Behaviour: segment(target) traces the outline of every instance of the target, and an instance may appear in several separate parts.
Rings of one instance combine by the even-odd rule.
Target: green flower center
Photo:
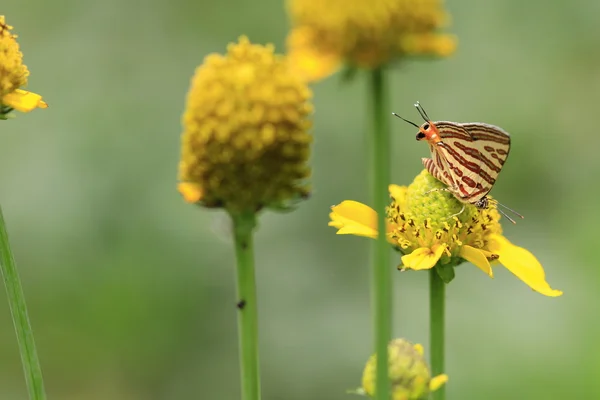
[[[399,338],[391,341],[388,346],[389,377],[391,381],[393,397],[395,399],[423,399],[429,392],[429,384],[431,377],[428,367],[422,354],[418,352],[413,344],[406,340]],[[369,360],[363,372],[363,390],[370,396],[375,395],[376,355],[373,355]]]
[[[502,230],[499,222],[500,216],[496,209],[491,207],[482,211],[471,204],[464,204],[459,201],[448,191],[444,191],[445,185],[423,170],[415,179],[411,185],[396,198],[392,197],[392,201],[387,210],[387,215],[394,229],[388,233],[393,241],[398,244],[403,253],[408,254],[418,248],[432,248],[436,245],[443,245],[447,249],[440,260],[442,264],[459,261],[458,256],[461,246],[467,245],[480,249],[485,249],[487,245],[487,239],[491,233],[501,234]]]

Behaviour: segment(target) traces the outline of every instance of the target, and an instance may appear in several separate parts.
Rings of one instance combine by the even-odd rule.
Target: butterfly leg
[[[451,189],[447,187],[445,188],[438,188],[432,189],[426,192],[425,194],[429,194],[433,192],[443,191],[448,192],[452,192],[452,189]]]
[[[457,213],[451,215],[446,219],[450,219],[456,216],[458,216],[464,212],[465,208],[465,204],[463,203],[461,210]]]
[[[429,193],[441,191],[445,192],[456,193],[458,192],[458,187],[457,187],[447,186],[449,187],[442,188],[438,188],[432,189],[426,192],[425,194],[429,194]]]

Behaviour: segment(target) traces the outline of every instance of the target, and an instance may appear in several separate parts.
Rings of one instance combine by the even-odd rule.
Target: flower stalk
[[[46,400],[40,364],[37,353],[32,330],[27,311],[24,294],[10,245],[4,219],[1,208],[0,209],[0,270],[2,274],[8,298],[9,306],[18,342],[20,354],[23,365],[28,392],[30,400]]]
[[[257,303],[253,245],[253,234],[256,223],[256,216],[254,212],[231,213],[233,225],[237,266],[237,289],[238,327],[242,400],[260,400],[260,392],[259,361],[258,354],[258,332]]]
[[[309,165],[313,106],[311,102],[312,93],[308,86],[292,73],[285,56],[276,54],[272,44],[262,45],[254,44],[245,36],[241,36],[237,43],[229,43],[226,54],[209,54],[196,69],[189,89],[184,113],[178,179],[178,188],[185,201],[207,208],[221,208],[228,212],[232,221],[237,263],[237,312],[242,400],[260,400],[260,390],[256,281],[254,261],[253,236],[256,226],[257,213],[262,210],[290,210],[309,195],[311,169]]]
[[[429,270],[430,290],[430,342],[432,375],[435,376],[444,372],[445,338],[445,283],[439,275],[436,267]],[[433,400],[445,400],[445,387],[442,387],[431,395]]]
[[[375,393],[377,400],[389,399],[390,387],[388,372],[388,360],[387,349],[391,336],[392,296],[390,258],[390,248],[385,234],[379,234],[373,248],[372,261],[372,297],[373,325],[375,348],[377,356]],[[371,71],[371,80],[370,85],[372,100],[371,104],[372,130],[368,135],[371,140],[371,158],[372,200],[375,209],[378,213],[377,226],[386,227],[386,214],[385,209],[389,202],[388,187],[390,180],[390,137],[388,119],[389,102],[385,79],[385,72],[383,68],[378,68]]]

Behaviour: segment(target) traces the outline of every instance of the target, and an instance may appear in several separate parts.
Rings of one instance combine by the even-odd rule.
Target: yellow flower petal
[[[408,188],[405,186],[401,186],[393,184],[389,184],[388,188],[390,195],[394,200],[398,201],[406,197],[406,193]]]
[[[422,356],[424,355],[424,349],[422,345],[420,344],[416,344],[413,346],[416,351]]]
[[[319,43],[319,39],[315,37],[316,33],[310,27],[299,27],[292,30],[287,39],[288,53],[287,58],[292,72],[305,82],[310,82],[319,80],[327,77],[335,72],[341,67],[342,61],[341,55],[333,52],[327,52],[323,50],[315,47],[314,43]]]
[[[203,195],[202,189],[198,185],[191,183],[186,182],[178,183],[178,190],[183,196],[185,201],[189,203],[197,203],[202,199]]]
[[[418,270],[432,269],[438,261],[443,253],[445,249],[445,245],[434,245],[433,248],[419,248],[415,250],[411,253],[402,257],[402,262],[405,268],[409,269]]]
[[[483,252],[475,248],[468,245],[463,245],[459,252],[459,256],[470,262],[479,268],[489,276],[493,279],[493,274],[492,269],[488,260]]]
[[[19,89],[16,89],[15,91],[7,94],[2,97],[2,104],[10,107],[18,111],[25,112],[29,112],[36,108],[40,108],[44,109],[48,107],[47,103],[43,101],[41,96],[35,93]]]
[[[339,229],[337,234],[351,234],[359,236],[363,236],[373,238],[377,238],[377,213],[369,207],[356,201],[346,200],[336,206],[332,206],[332,211],[329,216],[331,220],[328,225]]]
[[[440,35],[433,33],[409,35],[401,39],[400,46],[407,54],[429,54],[442,57],[447,57],[455,52],[457,45],[457,37],[450,35]]]
[[[488,260],[489,261],[493,262],[497,260],[499,256],[498,255],[486,250],[482,249],[478,249]]]
[[[448,381],[449,377],[445,374],[441,374],[437,376],[432,378],[430,382],[429,387],[430,391],[435,391],[437,390]]]
[[[534,290],[546,296],[554,297],[562,295],[562,291],[558,290],[552,289],[545,279],[545,273],[542,266],[536,258],[530,252],[523,248],[514,245],[504,237],[500,235],[491,235],[488,248],[492,252],[499,255],[499,261],[511,272]]]

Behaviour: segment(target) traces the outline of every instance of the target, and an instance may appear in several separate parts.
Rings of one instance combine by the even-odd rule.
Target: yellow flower
[[[0,119],[6,119],[6,114],[14,109],[23,112],[29,112],[36,108],[47,108],[47,104],[42,99],[40,95],[20,89],[26,85],[29,72],[27,68],[22,62],[22,54],[16,41],[17,36],[10,33],[13,28],[5,23],[5,17],[0,14]]]
[[[418,344],[414,345],[404,339],[399,338],[391,341],[388,346],[389,373],[392,389],[392,400],[419,400],[427,398],[428,394],[438,389],[448,381],[448,375],[442,374],[432,378],[429,370],[423,355],[423,347]],[[355,393],[366,394],[373,397],[375,393],[376,359],[376,355],[372,355],[368,361],[363,372],[362,385],[362,389]]]
[[[187,201],[209,207],[221,207],[238,212],[253,212],[265,207],[285,207],[292,201],[306,197],[310,191],[306,181],[311,173],[307,164],[312,137],[309,133],[312,123],[310,119],[313,109],[310,100],[312,94],[306,85],[290,72],[285,58],[274,54],[273,45],[263,46],[251,44],[246,37],[241,37],[238,43],[229,45],[226,56],[215,54],[209,55],[197,69],[189,90],[183,124],[181,159],[179,165],[179,190]]]
[[[319,80],[333,73],[345,62],[353,66],[370,69],[381,66],[397,58],[417,55],[448,56],[454,52],[456,47],[456,37],[437,33],[438,29],[446,25],[449,17],[442,7],[441,0],[383,0],[361,1],[327,0],[288,0],[288,10],[293,26],[287,40],[290,61],[296,73],[307,81]]]
[[[562,295],[561,291],[552,289],[546,281],[543,268],[537,259],[528,251],[509,242],[502,234],[499,214],[493,206],[486,210],[478,210],[475,206],[467,205],[464,212],[448,219],[462,208],[462,204],[447,192],[430,190],[444,188],[443,184],[423,170],[407,188],[390,184],[389,189],[392,200],[391,204],[387,209],[388,222],[386,232],[388,241],[402,252],[402,269],[425,270],[437,266],[443,269],[453,267],[466,260],[472,263],[493,278],[490,261],[500,263],[534,290],[544,295],[553,297]],[[375,211],[366,205],[352,201],[345,201],[331,209],[329,225],[338,228],[338,234],[351,234],[373,238],[377,237],[377,216]]]

